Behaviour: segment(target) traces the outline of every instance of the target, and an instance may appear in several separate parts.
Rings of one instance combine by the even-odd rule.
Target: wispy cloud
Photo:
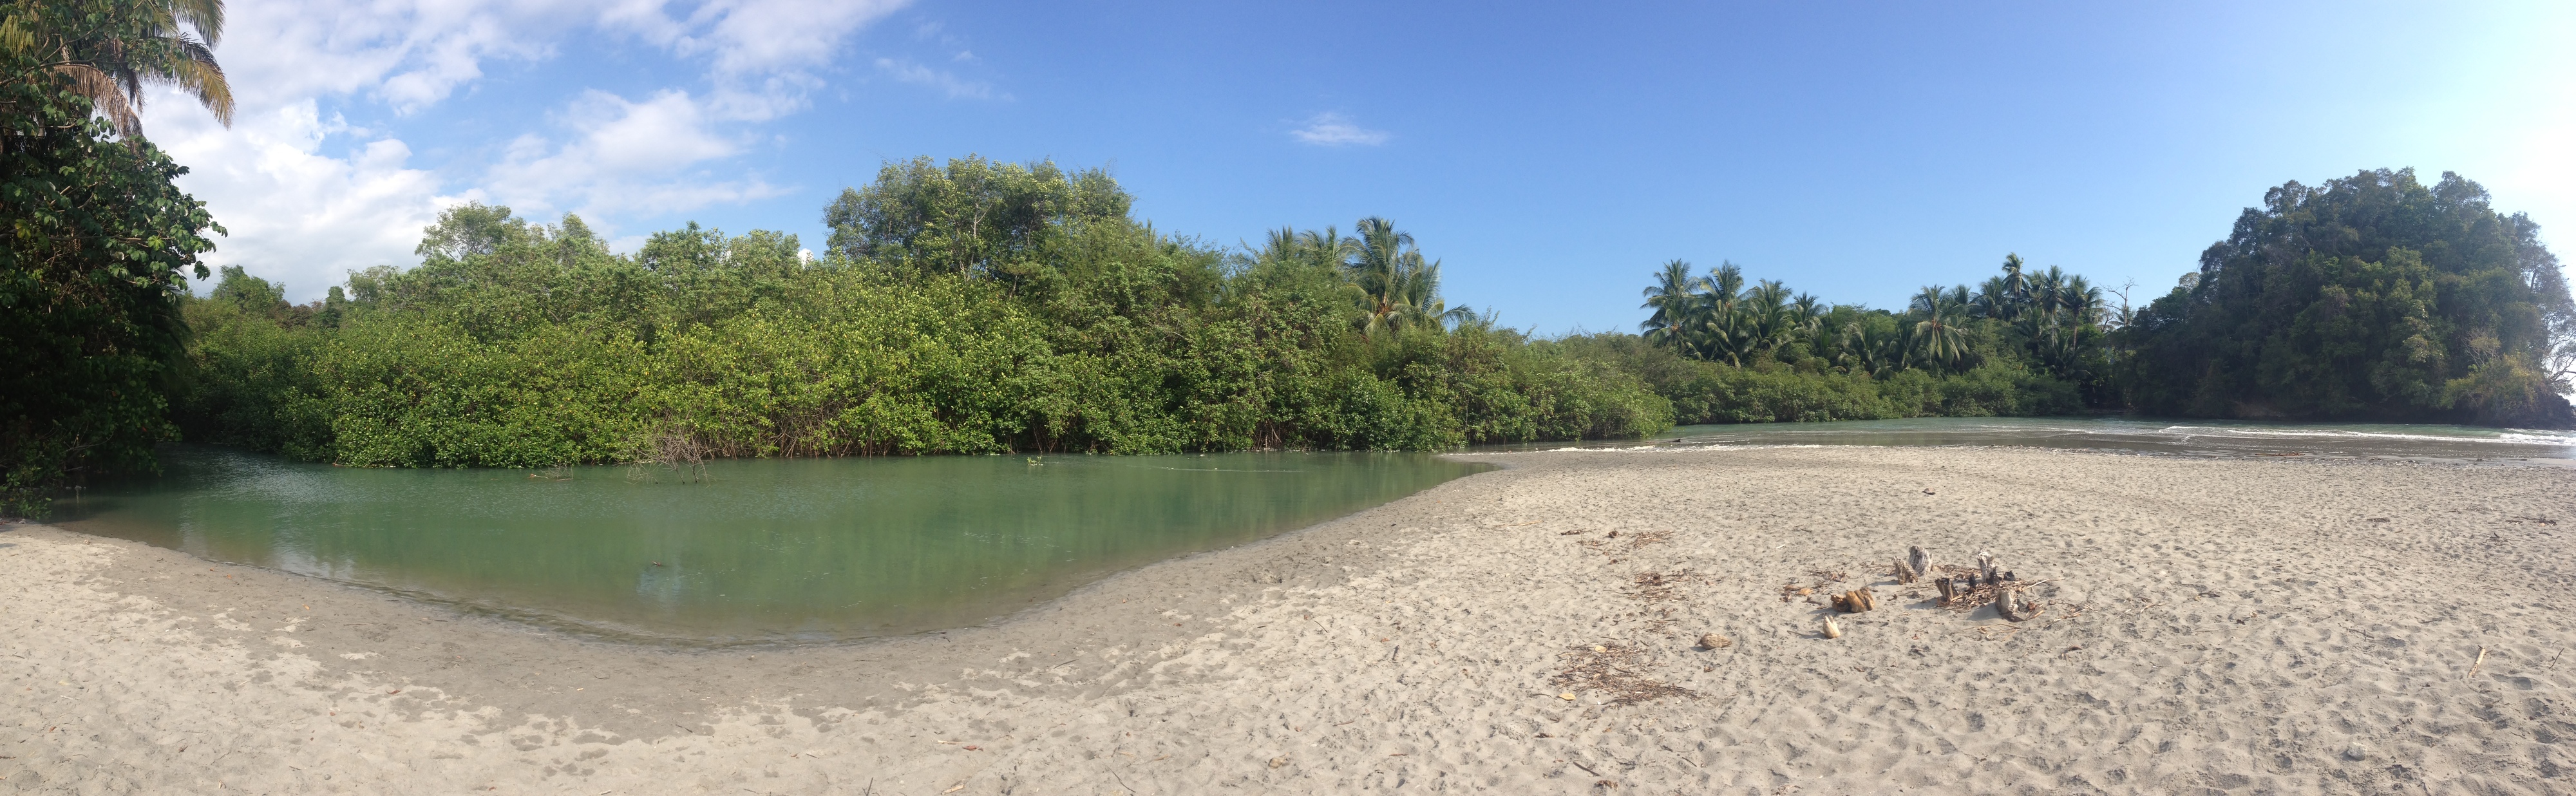
[[[1351,145],[1376,146],[1385,143],[1391,136],[1386,131],[1363,128],[1339,113],[1325,112],[1310,119],[1305,127],[1290,131],[1290,135],[1299,142],[1322,146],[1347,146]]]
[[[966,80],[946,71],[935,69],[907,60],[880,58],[874,62],[878,70],[902,82],[924,85],[940,89],[952,98],[981,99],[993,99],[997,96],[989,82]],[[1009,95],[1001,94],[1000,99],[1010,99]]]

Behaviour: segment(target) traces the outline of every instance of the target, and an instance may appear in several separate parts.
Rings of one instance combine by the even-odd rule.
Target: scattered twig
[[[1611,705],[1633,705],[1668,697],[1699,698],[1699,692],[1645,676],[1642,671],[1649,663],[1641,648],[1617,642],[1607,642],[1572,649],[1558,656],[1568,666],[1550,679],[1552,683],[1569,691],[1594,691],[1608,694]]]
[[[1633,576],[1633,587],[1626,590],[1626,596],[1645,602],[1651,603],[1681,600],[1687,598],[1677,589],[1695,574],[1686,570],[1671,573],[1643,572]]]
[[[2476,659],[2472,667],[2463,677],[2463,680],[2476,675],[2482,665],[2484,659],[2488,653],[2488,647],[2480,646]]]

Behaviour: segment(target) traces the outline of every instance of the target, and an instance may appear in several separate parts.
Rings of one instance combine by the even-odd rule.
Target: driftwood
[[[1831,618],[1829,617],[1823,620],[1822,628],[1822,632],[1825,638],[1832,639],[1841,637],[1842,631],[1839,625]]]
[[[1831,606],[1845,613],[1857,613],[1873,610],[1875,606],[1874,594],[1866,589],[1860,589],[1833,596],[1831,600]]]
[[[2044,609],[2041,604],[2026,599],[2019,588],[2005,586],[1998,588],[1995,601],[1998,611],[2003,617],[2012,622],[2021,622],[2038,616]]]
[[[1730,647],[1734,642],[1727,637],[1714,633],[1705,633],[1699,639],[1699,646],[1704,649],[1713,650]]]
[[[1910,584],[1918,581],[1918,573],[1907,561],[1900,559],[1894,562],[1891,571],[1899,584]]]
[[[1934,585],[1940,596],[1938,604],[1942,606],[1947,606],[1959,596],[1959,588],[1954,579],[1946,576],[1934,579]]]

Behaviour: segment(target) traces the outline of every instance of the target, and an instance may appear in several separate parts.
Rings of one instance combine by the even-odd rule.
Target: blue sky
[[[409,250],[440,207],[467,200],[503,203],[546,221],[573,210],[622,245],[693,219],[731,231],[778,228],[820,245],[822,205],[889,159],[974,155],[1110,168],[1158,228],[1229,246],[1280,226],[1319,227],[1386,215],[1444,262],[1449,302],[1499,310],[1505,323],[1547,332],[1633,328],[1646,274],[1665,259],[1733,263],[1833,301],[1898,306],[1917,285],[1981,280],[2008,251],[2150,297],[2166,290],[2266,187],[2385,166],[2457,171],[2488,186],[2501,209],[2531,212],[2561,250],[2576,222],[2576,4],[1832,4],[1544,6],[1320,4],[1290,8],[1229,4],[560,0],[235,1],[221,48],[243,106],[230,130],[173,96],[154,103],[146,131],[197,172],[184,181],[232,232],[214,259],[285,281],[293,298],[314,298],[351,268],[416,262]]]

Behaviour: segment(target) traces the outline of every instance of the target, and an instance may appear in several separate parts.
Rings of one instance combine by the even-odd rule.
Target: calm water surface
[[[1149,457],[949,457],[718,462],[704,482],[686,482],[673,473],[600,466],[534,474],[525,470],[411,470],[336,468],[212,447],[167,448],[163,478],[90,492],[57,508],[64,527],[179,549],[207,559],[257,565],[402,592],[475,610],[630,639],[713,644],[846,639],[969,625],[1064,593],[1115,571],[1181,554],[1239,544],[1381,504],[1489,467],[1412,454],[1255,453]]]
[[[718,462],[703,483],[615,466],[558,471],[338,469],[210,447],[168,448],[165,477],[91,492],[57,509],[65,527],[183,550],[208,559],[265,566],[406,593],[484,612],[629,639],[712,644],[849,639],[969,625],[1051,598],[1116,571],[1191,552],[1240,544],[1384,503],[1486,466],[1417,454],[1254,453],[1160,457],[961,457]],[[1945,419],[1682,427],[1648,440],[1591,444],[1629,449],[1803,445],[2006,445],[2226,456],[2319,455],[2478,460],[2576,465],[2576,433],[2449,426],[2166,422],[2125,418]],[[1554,444],[1485,448],[1489,451],[1564,448]]]

